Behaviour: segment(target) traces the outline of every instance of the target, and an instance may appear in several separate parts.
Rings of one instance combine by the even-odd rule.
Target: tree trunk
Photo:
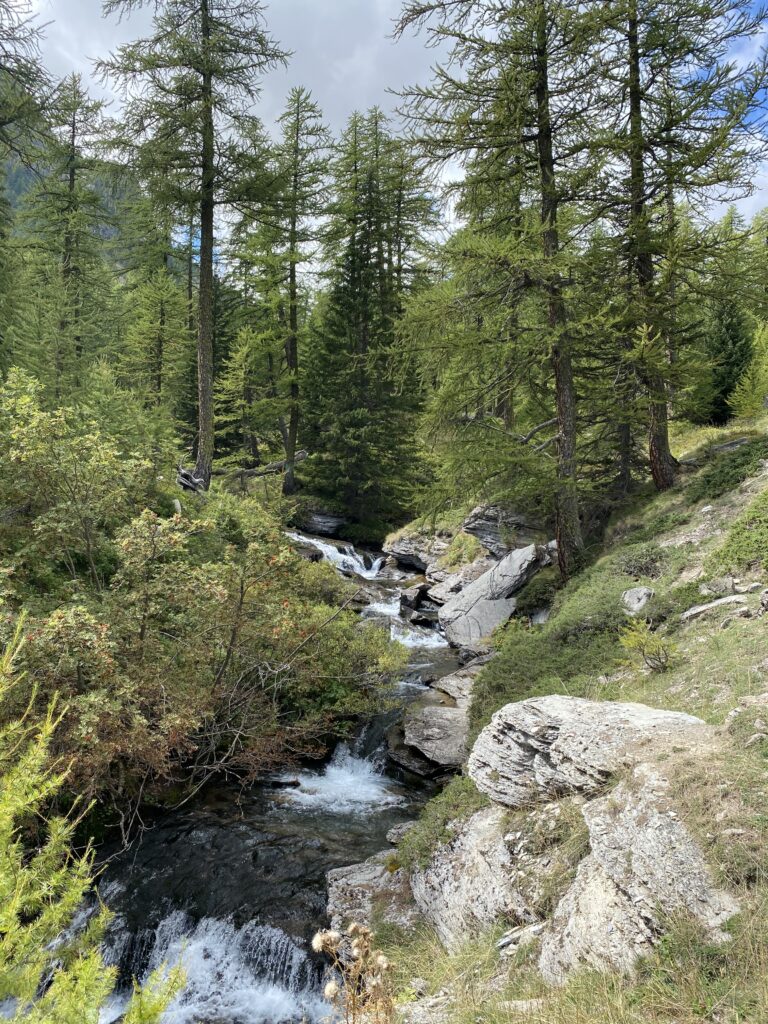
[[[644,321],[651,330],[650,303],[654,272],[648,233],[644,159],[644,137],[642,107],[643,100],[637,7],[634,0],[629,6],[627,33],[629,64],[628,85],[629,89],[630,131],[629,143],[631,208],[630,213],[630,261],[639,287],[639,299],[644,315]],[[644,383],[649,393],[649,462],[655,486],[661,491],[670,488],[674,483],[678,464],[672,455],[669,444],[667,401],[668,397],[666,382],[662,373],[651,368],[644,371]]]
[[[208,0],[201,0],[201,29],[206,57],[202,85],[202,133],[200,217],[200,248],[198,322],[198,421],[197,457],[195,475],[204,481],[206,490],[210,484],[215,441],[214,436],[213,379],[214,288],[213,273],[215,187],[215,166],[212,73],[210,66],[209,47],[211,31]]]
[[[285,470],[282,489],[284,495],[293,495],[297,489],[295,474],[295,458],[298,438],[300,413],[298,372],[299,368],[298,337],[298,287],[297,283],[298,243],[298,223],[300,139],[301,110],[297,109],[295,113],[295,123],[296,129],[294,141],[292,189],[289,240],[289,303],[288,332],[285,350],[287,370],[289,375],[290,401],[289,421],[287,426],[285,450]]]
[[[568,579],[578,567],[584,549],[579,514],[576,459],[576,399],[567,313],[554,263],[559,250],[558,216],[559,202],[555,173],[549,91],[548,65],[547,13],[545,0],[539,0],[537,23],[536,70],[537,145],[540,178],[542,239],[545,262],[550,265],[547,287],[549,325],[553,338],[551,357],[555,377],[558,432],[558,450],[556,512],[556,534],[559,566],[563,578]]]

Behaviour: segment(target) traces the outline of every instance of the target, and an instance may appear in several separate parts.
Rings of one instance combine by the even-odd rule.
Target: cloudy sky
[[[411,37],[395,43],[391,38],[393,22],[400,8],[400,0],[268,0],[267,18],[271,32],[285,49],[294,51],[288,69],[272,73],[266,81],[259,112],[266,125],[271,123],[279,112],[290,87],[301,84],[311,89],[321,106],[332,129],[338,130],[352,110],[378,104],[391,110],[395,100],[386,91],[425,78],[435,54],[425,48],[423,39]],[[114,17],[105,20],[101,15],[101,0],[34,0],[43,21],[49,22],[44,50],[46,64],[59,76],[76,69],[90,77],[92,60],[105,55],[122,42],[147,33],[151,23],[150,7],[136,12],[121,23]],[[94,82],[92,91],[104,95],[104,89]]]

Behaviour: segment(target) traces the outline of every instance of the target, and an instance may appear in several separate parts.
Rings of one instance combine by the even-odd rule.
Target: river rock
[[[660,915],[679,914],[699,920],[713,943],[727,940],[721,926],[740,909],[736,900],[715,887],[701,851],[675,813],[667,795],[668,784],[655,767],[640,764],[629,781],[621,783],[610,795],[591,801],[581,809],[589,830],[591,852],[580,864],[574,881],[560,902],[542,940],[539,969],[547,982],[560,985],[577,969],[613,970],[630,975],[639,957],[649,953],[665,927]]]
[[[301,519],[301,528],[309,533],[320,536],[337,537],[349,524],[349,520],[342,515],[326,512],[308,512]]]
[[[655,595],[655,591],[647,587],[642,586],[629,589],[622,596],[622,602],[627,613],[633,617],[639,615],[645,608]]]
[[[462,530],[478,539],[483,546],[498,558],[504,557],[511,550],[528,546],[533,543],[543,543],[546,539],[546,533],[542,524],[535,523],[528,517],[518,512],[495,505],[482,505],[475,508],[463,523]]]
[[[700,719],[681,713],[654,709],[640,704],[599,702],[557,695],[508,704],[496,713],[477,739],[469,759],[468,772],[480,791],[498,803],[518,808],[533,801],[553,800],[566,793],[596,793],[621,766],[638,762],[641,754],[660,744],[685,745],[700,738],[706,727]]]
[[[457,571],[446,575],[444,579],[427,590],[429,598],[439,604],[444,604],[470,584],[492,569],[497,563],[497,559],[483,556],[464,566]]]
[[[461,669],[434,682],[433,688],[451,697],[456,703],[457,707],[469,708],[475,681],[477,676],[489,659],[482,659],[478,662],[468,665]]]
[[[407,589],[403,590],[400,597],[401,609],[409,609],[413,610],[418,609],[426,596],[430,588],[427,582],[418,583]]]
[[[352,922],[368,927],[372,927],[374,911],[379,919],[410,931],[418,922],[419,916],[413,904],[408,877],[403,869],[393,868],[391,851],[383,851],[361,863],[332,870],[327,873],[328,898],[327,911],[333,930],[345,931]]]
[[[395,558],[399,565],[422,572],[426,570],[429,565],[439,559],[449,548],[450,540],[444,537],[430,533],[410,532],[402,532],[388,537],[383,546],[384,553]]]
[[[466,760],[469,723],[467,708],[431,706],[421,707],[413,706],[407,710],[404,719],[404,733],[405,743],[410,747],[414,748],[435,764],[447,768],[457,768]]]
[[[427,867],[414,869],[411,876],[411,888],[417,907],[436,932],[443,945],[450,950],[458,949],[467,939],[487,931],[500,920],[527,922],[534,920],[533,912],[514,883],[513,859],[504,838],[506,811],[498,806],[477,811],[468,821],[457,827],[453,839],[438,848]]]
[[[467,648],[471,650],[484,648],[481,641],[490,636],[494,629],[508,621],[516,606],[515,594],[544,566],[550,564],[554,547],[554,543],[543,549],[533,545],[512,552],[445,604],[440,611],[440,622],[447,638],[453,646]]]

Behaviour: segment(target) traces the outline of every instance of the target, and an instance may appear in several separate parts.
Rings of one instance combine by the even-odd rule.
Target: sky
[[[396,101],[386,90],[425,79],[436,53],[426,48],[423,40],[410,36],[395,43],[392,38],[393,22],[401,6],[400,0],[267,0],[266,16],[271,33],[284,48],[294,53],[287,69],[275,71],[266,78],[257,113],[269,127],[280,113],[289,90],[296,84],[308,87],[322,108],[328,125],[337,133],[352,111],[377,104],[392,111]],[[105,20],[101,15],[101,0],[34,0],[42,21],[49,22],[43,51],[46,65],[60,77],[76,69],[91,81],[94,94],[109,97],[110,93],[92,79],[91,60],[106,55],[122,42],[147,34],[151,24],[151,6],[135,12],[121,23],[113,16]]]
[[[266,0],[266,14],[270,31],[283,48],[294,52],[287,69],[276,70],[266,77],[257,112],[267,128],[271,128],[282,109],[289,90],[297,84],[310,88],[332,130],[337,134],[352,111],[378,105],[391,112],[397,100],[387,91],[427,79],[437,53],[425,46],[424,37],[407,36],[395,43],[392,37],[393,23],[399,12],[402,0]],[[102,18],[100,0],[33,0],[42,20],[49,23],[43,48],[45,64],[60,77],[76,69],[90,82],[92,94],[111,99],[110,91],[93,78],[92,61],[109,53],[121,43],[147,34],[151,24],[151,4],[120,22],[116,17]],[[754,194],[736,204],[747,218],[768,204],[768,166],[764,166],[756,181]],[[738,58],[748,61],[766,41],[764,35],[743,45]],[[724,212],[718,203],[710,210],[710,216]]]

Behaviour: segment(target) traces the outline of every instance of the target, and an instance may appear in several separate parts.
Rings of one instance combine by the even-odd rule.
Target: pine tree
[[[215,444],[214,407],[214,259],[216,206],[224,203],[242,150],[240,143],[249,121],[249,106],[257,95],[262,74],[284,61],[286,56],[266,33],[260,0],[164,0],[156,6],[153,35],[122,47],[100,66],[103,72],[122,83],[126,92],[123,135],[144,152],[144,164],[151,154],[157,168],[187,184],[182,199],[195,195],[200,236],[198,306],[198,427],[196,475],[209,485]],[[125,13],[146,5],[150,0],[104,0],[105,13]]]
[[[381,112],[375,109],[367,115],[353,114],[341,140],[334,168],[334,185],[325,249],[329,269],[327,290],[314,314],[303,397],[311,456],[310,483],[315,492],[344,508],[370,535],[381,535],[410,505],[416,462],[414,409],[419,396],[401,389],[393,363],[397,357],[394,329],[404,298],[419,280],[414,256],[432,209],[418,170],[389,132]]]

